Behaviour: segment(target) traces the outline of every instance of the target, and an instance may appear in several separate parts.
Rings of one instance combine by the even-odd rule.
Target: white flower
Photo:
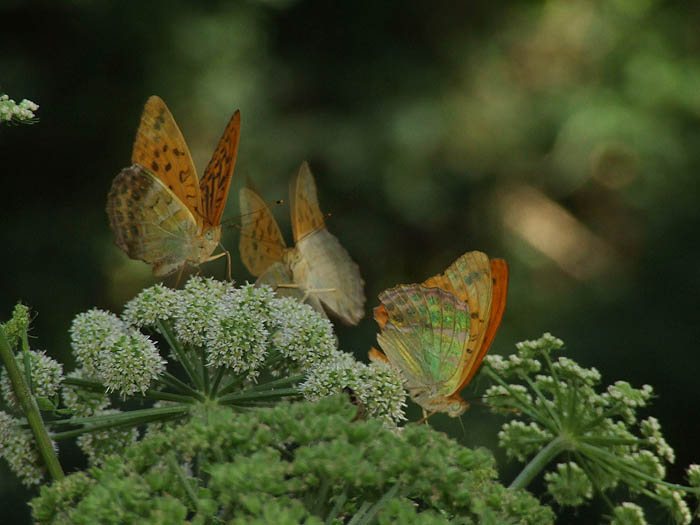
[[[107,351],[103,352],[101,364],[99,370],[99,377],[103,380],[108,392],[117,391],[124,397],[138,392],[143,393],[149,388],[151,382],[162,374],[165,368],[165,364],[153,342],[145,335],[132,328],[127,334],[116,334],[111,340]]]
[[[349,390],[359,405],[358,409],[367,416],[379,419],[388,426],[393,427],[406,418],[403,409],[406,405],[406,396],[402,379],[391,366],[385,363],[373,363],[369,365],[356,361],[352,355],[336,350],[331,356],[310,370],[307,379],[301,386],[302,392],[307,399],[314,400]]]
[[[32,390],[37,397],[53,398],[58,394],[63,378],[63,369],[62,365],[52,358],[46,355],[46,351],[36,351],[30,350],[29,355],[31,375]],[[13,408],[17,410],[21,409],[6,371],[3,367],[0,377],[0,390],[6,402]],[[16,357],[17,362],[22,366],[23,362],[23,354],[19,353]]]
[[[167,320],[173,317],[175,313],[178,300],[178,292],[159,283],[142,291],[130,301],[126,305],[122,314],[122,319],[129,324],[135,327],[155,327],[159,320]]]
[[[327,358],[337,349],[336,340],[331,323],[328,319],[318,313],[310,306],[290,297],[272,298],[272,306],[270,314],[271,324],[271,338],[272,348],[291,360],[299,363],[303,368],[314,365]]]
[[[99,376],[98,370],[100,369],[104,351],[109,349],[114,336],[127,333],[127,326],[115,314],[97,309],[93,309],[77,315],[73,321],[70,331],[72,345],[76,359],[85,369],[89,376]]]

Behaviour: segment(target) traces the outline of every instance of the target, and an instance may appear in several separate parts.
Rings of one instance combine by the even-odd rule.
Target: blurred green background
[[[574,360],[600,369],[606,384],[622,378],[637,386],[652,383],[659,397],[649,412],[659,418],[678,457],[669,478],[680,483],[687,463],[700,461],[698,408],[700,260],[700,12],[689,4],[651,0],[572,0],[493,2],[341,2],[281,0],[198,2],[4,1],[0,6],[0,92],[39,103],[40,124],[0,128],[1,238],[0,318],[6,319],[18,298],[34,309],[33,344],[72,367],[67,330],[74,315],[95,306],[116,311],[140,289],[155,282],[146,264],[130,260],[114,246],[104,207],[111,180],[127,164],[143,104],[151,93],[163,96],[180,126],[201,173],[234,108],[242,109],[242,138],[226,217],[238,221],[238,189],[250,176],[268,201],[286,198],[288,179],[304,158],[311,162],[323,211],[333,214],[326,224],[360,265],[366,285],[368,315],[357,328],[338,327],[341,346],[363,359],[376,334],[370,311],[380,291],[401,282],[418,282],[442,270],[465,251],[476,249],[508,259],[511,271],[508,305],[492,353],[510,354],[516,341],[535,338],[546,330],[564,339]],[[431,422],[466,444],[494,447],[500,421],[477,405],[463,416],[463,425],[438,415]],[[29,519],[23,502],[29,497],[3,465],[0,469],[0,505],[9,524]],[[234,258],[234,278],[251,279],[237,258],[237,230],[229,228],[223,237]],[[287,205],[273,210],[291,243]],[[62,453],[71,470],[85,465],[70,447]],[[224,277],[222,260],[203,266],[203,274]],[[499,456],[504,482],[511,481],[515,467]],[[589,522],[587,511],[578,511],[560,522]],[[463,393],[472,398],[484,385],[476,384]]]

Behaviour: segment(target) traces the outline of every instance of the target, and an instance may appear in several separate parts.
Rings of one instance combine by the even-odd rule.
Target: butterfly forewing
[[[193,214],[198,225],[202,223],[202,217],[200,192],[197,174],[189,150],[180,130],[168,108],[159,96],[151,96],[146,103],[133,147],[132,162],[139,164],[148,170],[165,184]]]
[[[508,266],[505,260],[501,259],[492,259],[490,262],[492,285],[492,301],[488,325],[477,353],[472,357],[472,361],[469,366],[465,366],[458,390],[459,391],[467,385],[477,371],[486,355],[493,340],[500,324],[505,307],[506,301],[508,282]]]
[[[282,262],[286,246],[280,230],[265,201],[251,188],[243,187],[239,193],[242,222],[241,233],[239,243],[239,249],[242,261],[251,274],[259,277],[273,264]]]
[[[160,276],[169,274],[190,259],[199,259],[200,251],[195,242],[198,234],[197,224],[191,212],[187,208],[165,185],[161,180],[139,165],[135,165],[121,171],[114,180],[107,200],[107,210],[111,227],[115,234],[116,244],[132,258],[142,260],[153,265],[154,274]]]
[[[295,175],[290,182],[290,206],[291,218],[293,230],[294,242],[298,243],[301,239],[315,231],[325,228],[324,218],[320,210],[318,201],[316,185],[307,162],[304,161]]]
[[[240,112],[236,111],[231,118],[205,171],[199,186],[200,190],[202,211],[205,223],[209,226],[216,226],[220,224],[222,215],[225,207],[231,181],[236,160],[240,135]]]
[[[469,307],[471,324],[469,337],[463,356],[463,370],[467,370],[474,366],[476,357],[482,345],[490,316],[492,302],[493,286],[491,276],[491,268],[488,256],[481,252],[473,251],[463,255],[447,268],[445,274],[457,290],[459,298],[466,301]],[[464,294],[464,299],[460,295]]]

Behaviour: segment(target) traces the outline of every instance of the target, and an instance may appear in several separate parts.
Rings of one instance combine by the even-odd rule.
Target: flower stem
[[[47,467],[48,472],[54,480],[63,479],[64,473],[53,447],[47,430],[42,419],[38,406],[27,385],[19,369],[3,328],[0,324],[0,355],[5,365],[10,380],[13,386],[16,396],[20,402],[24,413],[34,435],[38,449]]]
[[[526,488],[533,479],[538,474],[558,455],[562,452],[567,449],[566,442],[562,436],[558,436],[548,443],[524,468],[508,487],[511,489],[517,489]]]
[[[191,396],[159,391],[158,390],[148,389],[143,393],[144,397],[152,399],[171,401],[185,403],[192,403],[196,400]],[[65,377],[63,383],[103,393],[106,391],[105,387],[101,382],[82,378]]]
[[[165,321],[160,320],[156,322],[161,333],[166,340],[190,379],[200,390],[204,388],[201,382],[201,378],[194,368],[186,352],[172,334],[170,329],[170,325]]]
[[[289,388],[287,389],[282,389],[259,392],[245,392],[238,394],[230,394],[219,398],[219,402],[222,404],[236,403],[242,401],[252,401],[278,397],[292,396],[301,394],[297,388]]]
[[[78,429],[62,432],[52,434],[52,438],[56,440],[71,438],[86,433],[116,428],[136,426],[154,421],[163,421],[184,416],[191,410],[188,406],[182,405],[178,406],[146,409],[120,413],[116,414],[108,414],[69,419],[52,422],[55,425],[83,425],[83,427]]]

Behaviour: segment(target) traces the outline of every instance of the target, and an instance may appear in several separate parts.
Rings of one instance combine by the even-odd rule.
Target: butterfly
[[[146,103],[133,147],[132,166],[124,169],[114,179],[107,201],[107,212],[116,243],[130,258],[144,261],[152,265],[154,276],[164,276],[183,268],[185,264],[198,265],[225,255],[229,257],[227,252],[212,256],[221,239],[221,219],[227,198],[237,154],[240,132],[240,114],[238,110],[231,117],[200,182],[187,145],[172,115],[161,97],[151,96]]]
[[[470,406],[458,395],[477,371],[494,338],[505,307],[509,266],[503,259],[489,259],[487,255],[478,251],[464,253],[443,273],[430,278],[420,284],[405,284],[386,290],[379,295],[380,305],[374,309],[374,317],[381,329],[376,339],[385,354],[375,348],[370,349],[370,359],[374,361],[387,361],[400,370],[411,398],[428,413],[443,412],[454,418],[460,415]]]
[[[365,299],[359,268],[339,242],[325,227],[324,217],[319,208],[316,186],[307,162],[303,162],[290,183],[290,199],[291,219],[295,244],[294,248],[287,248],[279,227],[265,202],[251,186],[240,189],[240,204],[243,220],[239,246],[242,261],[251,274],[258,277],[257,283],[272,285],[280,295],[291,295],[307,301],[318,311],[324,313],[324,306],[336,316],[347,324],[356,325],[363,316]]]

